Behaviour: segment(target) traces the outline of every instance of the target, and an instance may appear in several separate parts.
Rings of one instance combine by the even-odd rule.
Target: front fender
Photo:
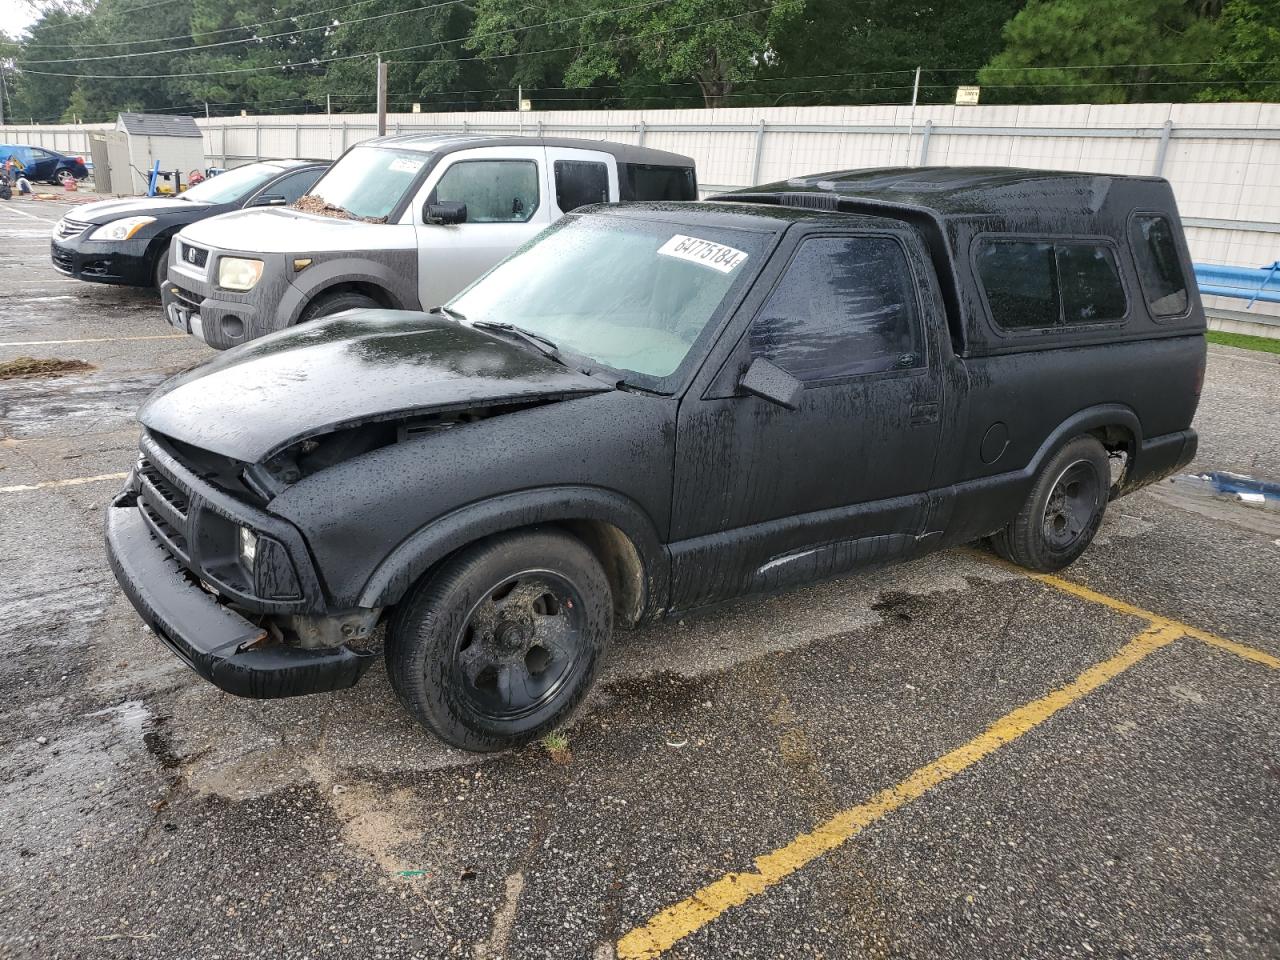
[[[473,503],[444,515],[416,531],[392,551],[374,571],[360,594],[359,607],[384,607],[396,604],[420,577],[449,554],[484,537],[525,526],[547,523],[587,520],[609,522],[630,539],[638,554],[645,571],[645,613],[651,613],[666,602],[669,571],[667,553],[651,520],[639,506],[620,494],[597,487],[564,485],[510,493]]]
[[[364,283],[379,287],[386,293],[393,309],[419,309],[417,293],[417,256],[414,250],[393,250],[389,251],[368,251],[359,256],[349,255],[316,263],[293,275],[282,299],[278,314],[282,327],[295,325],[308,304],[327,290],[348,283]]]

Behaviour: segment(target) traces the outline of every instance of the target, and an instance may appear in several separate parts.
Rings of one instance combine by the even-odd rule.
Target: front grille
[[[141,457],[137,469],[139,480],[138,507],[144,519],[156,537],[176,559],[185,564],[190,561],[186,536],[189,493],[173,478],[160,470],[147,458]]]
[[[76,220],[69,217],[65,217],[58,222],[55,228],[55,238],[64,240],[81,235],[90,228],[92,224]]]
[[[209,254],[208,250],[183,242],[181,244],[180,255],[183,262],[196,267],[202,267],[206,266]]]

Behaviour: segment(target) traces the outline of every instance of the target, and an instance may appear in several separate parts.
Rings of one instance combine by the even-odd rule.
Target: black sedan
[[[149,197],[101,201],[77,208],[60,221],[54,229],[51,250],[53,265],[59,272],[80,280],[121,285],[160,287],[166,274],[169,243],[178,231],[194,222],[251,206],[286,206],[305,194],[329,165],[325,162],[286,159],[260,162],[240,167],[204,181],[176,197]]]

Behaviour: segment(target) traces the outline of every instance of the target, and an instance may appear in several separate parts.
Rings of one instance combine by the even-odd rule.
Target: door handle
[[[924,425],[938,422],[940,413],[940,404],[934,400],[933,402],[919,402],[911,404],[909,410],[910,424],[914,426],[919,425]]]

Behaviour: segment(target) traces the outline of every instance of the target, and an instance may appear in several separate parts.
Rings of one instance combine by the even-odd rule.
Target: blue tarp
[[[1258,301],[1280,304],[1280,261],[1258,268],[1252,268],[1205,264],[1194,264],[1196,278],[1201,294],[1248,300],[1247,307]]]

